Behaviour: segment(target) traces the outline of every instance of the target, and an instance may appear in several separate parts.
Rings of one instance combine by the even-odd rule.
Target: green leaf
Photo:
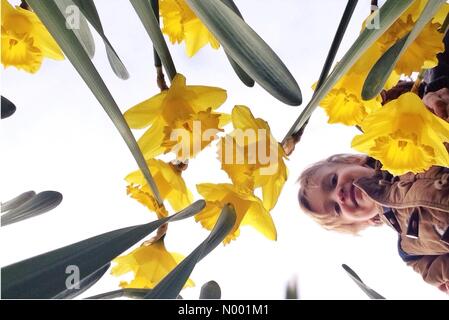
[[[1,97],[1,119],[4,119],[9,117],[14,114],[16,110],[16,106],[9,100],[6,98],[2,96]]]
[[[31,193],[22,194],[17,200],[17,198],[13,199],[16,205],[20,201],[22,201],[22,204],[17,206],[14,208],[9,210],[1,216],[1,225],[2,227],[10,224],[34,217],[49,211],[58,206],[61,202],[63,198],[62,194],[58,192],[54,191],[45,191],[31,197],[24,201]],[[2,210],[3,213],[3,207]]]
[[[16,208],[18,207],[29,200],[37,194],[33,191],[27,191],[12,199],[6,202],[1,204],[1,212],[3,213]]]
[[[236,220],[236,214],[234,208],[227,204],[223,209],[213,229],[207,238],[188,256],[174,269],[157,284],[152,291],[145,296],[146,299],[175,299],[188,279],[195,266],[200,260],[206,256],[221,243],[226,236],[230,231],[234,225]]]
[[[221,299],[221,289],[218,283],[214,281],[210,281],[206,283],[201,287],[201,289],[199,299]]]
[[[81,294],[87,290],[91,287],[102,278],[102,277],[110,267],[110,263],[109,263],[99,269],[92,274],[84,278],[74,285],[73,287],[69,288],[55,296],[54,299],[71,299]]]
[[[79,25],[71,28],[83,46],[87,53],[91,59],[94,57],[95,51],[95,45],[93,37],[87,22],[85,18],[82,14],[76,15],[74,11],[71,10],[73,6],[78,9],[72,0],[57,0],[55,2],[66,19],[70,19],[73,14],[75,19],[80,19],[75,22],[80,24]]]
[[[56,5],[53,1],[27,0],[27,2],[32,8],[60,46],[62,50],[100,103],[118,130],[131,152],[144,175],[158,203],[162,204],[161,198],[142,153],[135,139],[120,110],[101,77],[72,30],[65,28],[65,19]],[[73,94],[68,87],[67,94]]]
[[[371,299],[385,299],[385,298],[372,289],[366,285],[356,273],[350,267],[345,264],[342,265],[343,268],[354,282],[358,285],[367,296]]]
[[[129,79],[129,73],[109,41],[106,36],[103,29],[102,24],[93,0],[72,0],[79,8],[83,14],[94,28],[97,32],[102,38],[105,45],[107,56],[111,67],[115,74],[121,79]],[[57,2],[58,0],[54,0]]]
[[[151,292],[151,289],[129,288],[123,288],[125,289],[121,289],[104,293],[93,296],[84,299],[95,300],[97,300],[112,299],[124,297],[135,299],[140,299],[144,298],[144,296],[150,292]]]
[[[150,3],[155,17],[157,21],[159,26],[160,26],[159,7],[159,0],[149,0],[151,1]],[[162,66],[162,63],[158,54],[156,50],[153,45],[154,64],[156,68],[157,68]]]
[[[298,287],[297,282],[297,278],[295,277],[291,279],[290,280],[287,285],[286,292],[286,299],[291,299],[295,300],[299,299]]]
[[[76,268],[79,272],[79,279],[84,279],[90,276],[132,246],[165,223],[192,217],[205,207],[205,200],[200,200],[185,209],[174,215],[145,224],[125,228],[109,232],[69,245],[13,264],[2,268],[1,272],[2,286],[2,298],[13,299],[47,299],[56,297],[67,290],[68,268]]]
[[[333,63],[348,25],[351,19],[353,13],[358,2],[358,0],[348,0],[347,5],[345,9],[339,24],[335,35],[330,48],[318,80],[314,94],[316,94],[317,89],[319,89],[328,75]],[[308,118],[297,132],[297,137],[295,137],[295,141],[299,141],[304,131],[303,131],[308,122],[309,118]],[[289,137],[287,134],[284,138],[281,144],[283,145]]]
[[[220,0],[211,0],[207,1],[197,0],[186,0],[190,7],[218,40],[226,51],[246,73],[272,95],[286,104],[295,106],[301,104],[302,98],[300,89],[296,81],[284,64],[271,48],[267,45],[261,37],[255,32],[235,13],[225,4]]]
[[[131,3],[139,17],[145,29],[150,37],[154,47],[163,64],[166,71],[171,81],[177,73],[171,56],[164,38],[161,31],[158,21],[155,16],[151,5],[150,0],[130,0]]]
[[[356,6],[359,0],[348,0],[347,5],[345,9],[336,32],[321,72],[319,79],[317,83],[317,88],[321,87],[322,84],[327,77],[339,48],[342,40],[352,16]]]
[[[362,98],[365,100],[369,100],[375,98],[380,93],[401,56],[405,51],[419,35],[427,23],[430,21],[441,6],[447,0],[429,0],[427,3],[420,16],[413,28],[407,35],[400,39],[383,54],[371,69],[364,83],[362,91]]]
[[[239,66],[237,62],[235,62],[227,52],[225,48],[225,53],[227,57],[227,58],[235,72],[239,78],[245,85],[249,87],[253,87],[255,83],[255,81]],[[220,0],[226,5],[243,20],[243,17],[238,8],[235,4],[233,0]]]
[[[326,79],[323,83],[321,87],[316,90],[312,98],[288,132],[284,140],[298,132],[309,118],[320,102],[334,86],[338,81],[357,61],[363,54],[395,21],[412,3],[411,1],[407,1],[387,0],[381,8],[375,12],[372,18],[377,17],[379,18],[379,28],[364,29],[353,44]]]

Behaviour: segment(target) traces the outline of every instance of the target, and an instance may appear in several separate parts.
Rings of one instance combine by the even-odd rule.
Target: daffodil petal
[[[214,110],[221,106],[225,102],[227,98],[227,94],[226,90],[216,87],[191,85],[187,86],[188,90],[194,93],[193,99],[191,101],[192,106],[196,112],[205,111],[209,108]]]
[[[137,129],[144,128],[152,124],[157,118],[160,115],[163,102],[167,95],[167,92],[164,91],[134,106],[125,112],[124,116],[128,124],[132,128]]]
[[[164,149],[162,145],[164,138],[164,126],[162,122],[156,121],[142,136],[138,141],[138,144],[141,149],[144,156],[147,159],[153,158],[163,153]]]
[[[250,225],[261,233],[270,240],[277,240],[277,232],[274,223],[270,214],[266,210],[261,203],[254,203],[243,218],[241,224],[242,225]]]

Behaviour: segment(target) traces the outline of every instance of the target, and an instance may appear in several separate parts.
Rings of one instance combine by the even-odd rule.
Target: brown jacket
[[[401,256],[413,269],[421,274],[426,282],[438,286],[449,282],[449,168],[434,166],[424,173],[416,174],[409,173],[399,177],[393,177],[386,172],[380,171],[373,177],[360,179],[354,184],[383,208],[381,219],[399,233],[399,249]]]

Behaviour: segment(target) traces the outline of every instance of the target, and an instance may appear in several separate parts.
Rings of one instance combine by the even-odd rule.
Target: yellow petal
[[[218,49],[219,45],[218,41],[212,36],[208,30],[204,25],[199,19],[194,19],[189,21],[184,24],[184,36],[186,43],[186,54],[191,57],[212,40],[212,44],[213,48]]]
[[[232,113],[232,120],[234,128],[239,129],[246,129],[250,128],[255,129],[266,129],[265,125],[262,128],[261,123],[257,122],[255,118],[248,107],[246,106],[241,105],[237,105],[233,108]]]
[[[270,240],[277,240],[277,231],[271,216],[261,203],[254,203],[248,211],[244,217],[241,223],[243,225],[249,225],[251,226],[261,233]]]
[[[164,124],[160,121],[156,121],[142,136],[138,141],[138,144],[143,154],[146,159],[154,158],[164,152],[162,145],[164,138]]]
[[[134,288],[154,288],[169,272],[175,268],[179,261],[183,259],[182,255],[175,253],[171,253],[166,250],[163,240],[162,239],[154,243],[147,245],[143,245],[137,248],[127,255],[116,258],[114,261],[117,265],[113,267],[111,273],[116,276],[119,276],[130,271],[134,273],[134,278],[130,283],[123,282],[119,283],[121,287]],[[186,286],[190,286],[194,283],[191,280],[187,282]]]
[[[449,5],[448,3],[444,3],[434,17],[432,21],[432,23],[438,24],[441,26],[444,22],[445,19],[449,13]]]
[[[1,15],[2,25],[7,18],[9,16],[14,13],[14,7],[6,0],[1,0]]]
[[[56,60],[64,60],[64,55],[62,51],[57,43],[44,26],[38,19],[35,25],[33,25],[33,29],[31,35],[34,39],[35,45],[39,47],[45,57]]]
[[[200,86],[190,85],[186,88],[194,93],[191,100],[189,101],[196,112],[205,111],[209,108],[214,110],[221,106],[225,102],[227,98],[227,94],[226,90],[217,87],[205,86]]]
[[[131,128],[138,129],[146,127],[152,124],[157,118],[160,115],[163,102],[167,95],[166,90],[134,106],[125,112],[124,116],[128,124]]]

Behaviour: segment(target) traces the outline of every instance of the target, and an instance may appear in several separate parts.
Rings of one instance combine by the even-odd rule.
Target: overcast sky
[[[45,215],[3,228],[0,235],[2,266],[108,231],[154,220],[155,215],[126,195],[124,176],[137,168],[134,160],[117,131],[97,101],[68,61],[58,62],[47,59],[38,73],[33,75],[11,68],[2,71],[2,94],[15,103],[18,109],[12,117],[1,121],[2,147],[1,200],[5,201],[27,190],[57,190],[65,196],[61,205]],[[218,281],[224,299],[283,299],[288,279],[297,276],[301,298],[307,299],[367,299],[364,294],[343,271],[340,264],[345,263],[354,269],[368,285],[389,299],[447,299],[447,295],[424,283],[420,276],[402,262],[397,253],[397,234],[387,227],[368,230],[359,237],[341,235],[323,230],[300,211],[296,200],[297,188],[295,181],[303,168],[334,153],[351,152],[350,141],[357,132],[354,128],[328,124],[323,111],[316,110],[300,144],[288,161],[289,177],[277,206],[271,212],[279,234],[276,242],[270,241],[249,227],[242,227],[240,238],[225,247],[221,245],[197,265],[192,275],[197,287],[180,293],[186,298],[197,299],[202,284],[210,280]],[[275,137],[280,141],[312,95],[311,86],[318,78],[329,47],[346,4],[346,0],[235,0],[247,22],[279,55],[296,79],[303,93],[303,105],[298,107],[287,106],[272,97],[257,85],[247,89],[234,74],[223,52],[206,47],[190,60],[184,53],[184,45],[169,46],[178,71],[186,76],[188,84],[217,86],[228,90],[228,99],[220,110],[230,112],[235,104],[249,105],[254,115],[268,121]],[[124,81],[116,78],[109,67],[101,39],[95,34],[96,46],[95,63],[122,111],[157,93],[151,42],[128,0],[95,0],[105,31],[130,73],[130,80]],[[216,147],[209,147],[191,162],[184,178],[197,199],[195,184],[203,182],[219,183],[229,181],[216,158]],[[192,219],[170,224],[166,240],[167,249],[187,255],[209,234]],[[358,35],[362,20],[369,14],[370,0],[360,0],[338,55],[342,56]],[[117,289],[119,280],[107,274],[83,297]]]

